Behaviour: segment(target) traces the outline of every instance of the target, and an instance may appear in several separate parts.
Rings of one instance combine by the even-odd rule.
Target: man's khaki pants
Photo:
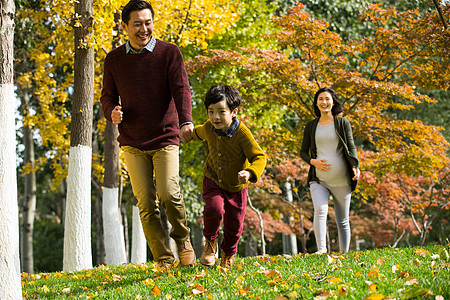
[[[123,146],[125,162],[130,178],[133,192],[138,201],[138,206],[144,233],[148,244],[153,255],[155,261],[166,261],[172,263],[174,260],[174,256],[167,244],[166,239],[166,235],[162,224],[158,204],[161,203],[172,226],[170,236],[178,243],[183,242],[189,238],[189,229],[187,226],[185,206],[180,190],[179,183],[179,147],[175,145],[170,145],[160,149],[144,151],[128,146]]]

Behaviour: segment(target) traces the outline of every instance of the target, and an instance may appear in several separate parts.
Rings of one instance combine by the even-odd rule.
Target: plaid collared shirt
[[[153,52],[154,48],[156,44],[156,40],[153,35],[151,38],[149,42],[139,51],[134,50],[130,44],[130,41],[128,40],[125,46],[126,48],[126,53],[129,54],[140,54],[146,52]]]
[[[240,125],[240,121],[235,117],[233,117],[233,121],[232,125],[228,129],[224,131],[217,129],[216,129],[213,125],[211,130],[218,133],[218,135],[225,136],[227,136],[231,138],[239,126]]]

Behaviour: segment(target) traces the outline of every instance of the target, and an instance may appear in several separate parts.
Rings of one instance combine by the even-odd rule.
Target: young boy
[[[202,125],[196,126],[193,133],[194,139],[207,141],[209,151],[203,171],[204,178],[203,183],[203,197],[205,204],[203,213],[204,217],[204,227],[203,234],[205,238],[205,247],[199,262],[207,267],[215,264],[215,254],[217,250],[217,244],[221,222],[223,218],[223,238],[220,247],[223,251],[220,263],[222,267],[231,267],[234,262],[234,258],[242,231],[247,199],[247,188],[249,181],[254,183],[259,180],[266,164],[266,157],[262,150],[253,137],[249,129],[236,118],[241,101],[241,97],[237,89],[231,86],[225,85],[221,86],[213,86],[206,94],[204,103],[207,110],[209,120]]]

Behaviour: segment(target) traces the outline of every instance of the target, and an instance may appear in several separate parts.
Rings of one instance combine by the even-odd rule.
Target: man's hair
[[[317,105],[319,95],[323,92],[329,92],[332,97],[333,102],[332,111],[332,115],[335,116],[339,114],[344,110],[343,106],[339,100],[338,101],[338,97],[336,93],[332,88],[328,87],[323,87],[317,91],[314,97],[313,107],[316,116],[319,117],[321,116],[321,113]]]
[[[240,106],[241,102],[241,95],[237,89],[229,85],[220,85],[216,86],[212,86],[207,92],[205,98],[204,104],[206,109],[211,105],[219,102],[225,99],[227,104],[231,111]]]
[[[144,0],[130,0],[125,6],[122,10],[122,20],[127,26],[130,19],[130,15],[132,11],[139,11],[145,9],[150,9],[150,10],[152,14],[152,19],[154,19],[154,11],[150,3]]]

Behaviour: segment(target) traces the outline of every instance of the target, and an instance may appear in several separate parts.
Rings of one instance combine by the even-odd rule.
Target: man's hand
[[[111,114],[112,123],[115,124],[120,124],[122,122],[123,116],[123,112],[121,110],[121,106],[116,106],[113,110]]]
[[[192,122],[181,127],[180,131],[179,136],[182,142],[186,143],[192,140],[193,139],[193,135],[194,125],[193,126]]]
[[[242,170],[238,172],[238,180],[240,184],[244,184],[248,182],[252,175],[249,171],[245,170]]]

